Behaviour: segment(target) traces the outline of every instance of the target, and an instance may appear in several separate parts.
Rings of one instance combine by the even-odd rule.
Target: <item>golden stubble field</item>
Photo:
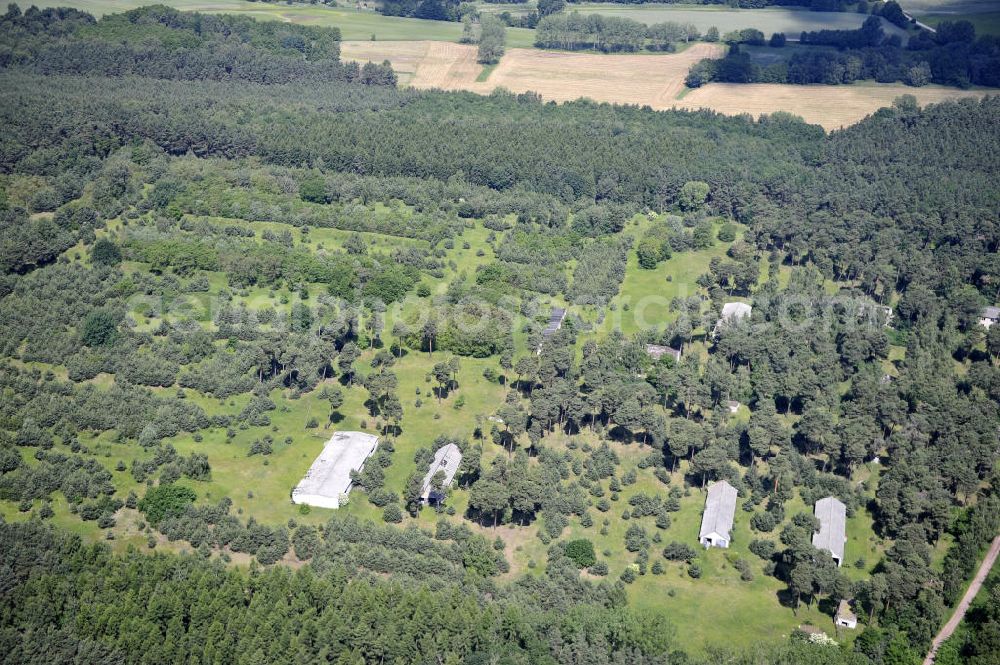
[[[362,62],[390,60],[398,73],[401,84],[423,89],[465,90],[487,95],[499,86],[516,93],[535,91],[546,100],[564,101],[587,98],[600,102],[647,105],[655,109],[709,109],[729,115],[746,113],[756,116],[780,111],[789,112],[830,130],[850,126],[904,94],[914,95],[920,105],[967,97],[980,97],[987,93],[934,86],[916,88],[898,84],[863,83],[854,85],[710,84],[684,94],[684,79],[690,67],[702,58],[723,56],[723,46],[698,42],[679,54],[612,55],[588,53],[575,53],[516,48],[509,49],[485,81],[477,81],[484,67],[476,62],[476,46],[436,41],[345,41],[342,46],[343,58]]]
[[[986,92],[933,86],[916,88],[899,84],[883,84],[871,83],[831,86],[825,85],[747,84],[731,84],[713,83],[694,90],[675,102],[677,107],[690,109],[707,108],[729,115],[748,113],[755,117],[777,111],[786,111],[801,117],[809,123],[818,124],[829,130],[838,129],[855,123],[882,107],[890,106],[897,97],[907,94],[914,96],[921,105],[968,97],[982,97]]]
[[[561,52],[518,48],[509,49],[485,82],[475,80],[484,69],[476,60],[476,46],[434,41],[412,42],[343,42],[342,49],[343,58],[362,62],[390,60],[399,74],[402,84],[424,89],[468,90],[486,95],[499,86],[516,93],[537,91],[545,100],[566,101],[585,97],[597,101],[648,105],[658,108],[668,108],[683,88],[684,77],[692,64],[706,57],[720,57],[724,50],[718,45],[699,43],[678,54],[658,55],[611,55]]]

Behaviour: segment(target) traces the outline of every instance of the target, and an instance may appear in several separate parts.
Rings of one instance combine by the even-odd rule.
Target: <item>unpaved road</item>
[[[950,618],[934,639],[931,648],[922,665],[933,665],[936,653],[941,644],[951,636],[961,622],[969,607],[989,573],[1000,552],[1000,534],[993,541],[971,584]]]

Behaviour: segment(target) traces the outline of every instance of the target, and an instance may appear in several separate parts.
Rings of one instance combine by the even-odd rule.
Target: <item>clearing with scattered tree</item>
[[[383,63],[380,41],[344,44],[336,28],[153,6],[105,16],[11,6],[0,24],[0,165],[0,651],[9,662],[316,662],[700,665],[916,665],[957,603],[1000,524],[997,430],[1000,423],[1000,97],[975,94],[922,106],[907,96],[836,133],[784,113],[762,118],[655,108],[714,91],[713,82],[679,99],[685,63],[724,49],[701,41],[675,54],[620,56],[509,48],[493,70],[475,44],[396,42],[399,71]],[[985,603],[942,650],[957,662],[995,662],[994,608]],[[717,535],[707,550],[699,540],[705,511]],[[857,628],[837,627],[837,608],[852,608]],[[630,105],[571,100],[580,95],[607,100],[632,94]]]

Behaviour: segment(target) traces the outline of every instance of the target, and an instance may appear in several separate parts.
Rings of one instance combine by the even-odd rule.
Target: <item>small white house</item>
[[[445,490],[450,486],[454,479],[462,460],[461,450],[454,443],[449,443],[439,448],[435,453],[434,458],[422,483],[421,498],[424,502],[441,504],[445,497]],[[433,478],[439,471],[443,474],[443,482],[439,492],[433,488]]]
[[[984,308],[982,311],[979,323],[988,330],[993,325],[1000,321],[1000,307],[989,306]]]
[[[737,495],[737,490],[724,480],[712,484],[708,489],[708,494],[699,537],[699,541],[705,548],[712,547],[728,548],[731,541],[731,533],[733,525]]]
[[[665,355],[668,355],[674,358],[675,362],[680,362],[682,351],[667,346],[654,344],[646,344],[646,352],[655,362]]]
[[[735,323],[745,318],[750,318],[752,311],[752,306],[746,303],[740,302],[730,302],[724,304],[720,316],[713,329],[713,337],[717,335],[719,331],[723,326]]]
[[[856,629],[858,620],[856,615],[852,610],[849,600],[843,599],[839,603],[837,612],[835,616],[835,626],[851,629]]]

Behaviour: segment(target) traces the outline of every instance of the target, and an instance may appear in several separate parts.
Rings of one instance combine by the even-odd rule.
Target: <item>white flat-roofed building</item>
[[[675,362],[680,362],[682,352],[679,350],[668,346],[653,344],[646,344],[646,352],[655,362],[665,355],[668,355],[674,358]]]
[[[361,432],[336,432],[327,443],[292,493],[293,503],[333,509],[337,509],[352,487],[351,471],[361,471],[366,460],[373,454],[377,447],[378,437],[373,435]]]
[[[440,503],[444,497],[444,490],[452,484],[462,460],[462,454],[457,445],[450,443],[443,446],[436,451],[428,472],[424,478],[421,493],[421,497],[424,502],[432,502]],[[444,477],[440,492],[433,489],[432,480],[438,472],[443,473]]]
[[[846,505],[834,497],[826,497],[816,502],[814,514],[820,523],[820,530],[813,535],[812,543],[817,549],[824,550],[830,553],[839,567],[844,562],[844,554],[846,539]]]
[[[1000,319],[1000,307],[990,306],[983,308],[979,324],[988,329],[998,322]]]
[[[723,304],[720,317],[713,328],[713,336],[717,335],[720,329],[727,324],[733,324],[743,319],[751,316],[752,310],[752,306],[746,303],[740,302],[731,302]]]
[[[851,629],[856,629],[858,620],[856,615],[853,611],[849,600],[843,599],[839,603],[835,618],[835,626]]]

